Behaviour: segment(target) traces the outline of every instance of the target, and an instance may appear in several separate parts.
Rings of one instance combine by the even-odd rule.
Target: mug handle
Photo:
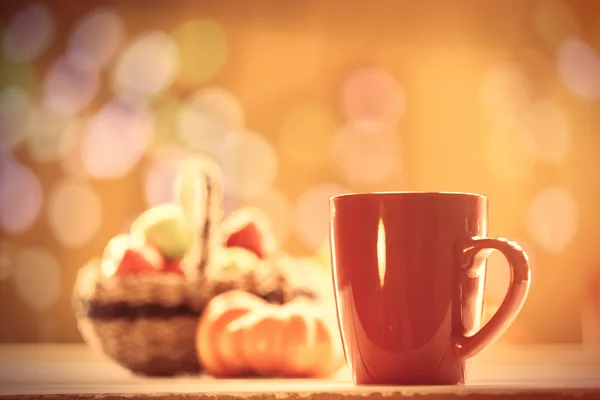
[[[501,238],[490,238],[472,237],[462,244],[460,257],[462,273],[474,278],[479,272],[477,267],[485,260],[494,249],[500,251],[508,261],[511,274],[510,284],[505,298],[496,312],[483,328],[471,336],[461,335],[455,339],[454,347],[459,358],[464,359],[472,357],[496,341],[512,323],[522,308],[529,290],[531,273],[528,258],[525,252],[517,243]]]

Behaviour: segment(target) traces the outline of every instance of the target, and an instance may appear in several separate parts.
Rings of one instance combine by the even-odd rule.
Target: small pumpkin
[[[297,298],[283,305],[270,304],[257,296],[240,290],[232,290],[216,296],[209,302],[200,320],[197,335],[196,347],[199,361],[205,371],[216,377],[232,377],[256,374],[267,376],[319,378],[328,377],[340,369],[344,361],[338,333],[333,328],[323,312],[323,308],[312,300]]]

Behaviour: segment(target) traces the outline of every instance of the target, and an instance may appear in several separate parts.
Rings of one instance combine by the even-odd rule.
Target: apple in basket
[[[180,206],[176,204],[167,203],[153,207],[143,212],[131,225],[131,234],[122,234],[113,238],[106,247],[102,263],[102,270],[106,276],[158,273],[169,273],[185,275],[181,265],[184,256],[190,248],[194,238],[193,233]]]
[[[151,245],[155,248],[168,260],[175,260],[183,258],[191,247],[194,240],[194,232],[187,219],[180,205],[173,203],[164,203],[145,210],[131,225],[131,229],[132,236],[139,237],[143,237],[145,242]]]
[[[236,210],[222,222],[220,229],[223,246],[229,248],[237,247],[245,249],[253,253],[261,259],[266,259],[273,253],[276,247],[276,240],[272,234],[270,225],[267,219],[260,210],[253,207],[246,207]]]
[[[183,271],[178,260],[166,260],[158,249],[144,241],[143,237],[126,234],[120,234],[109,241],[105,249],[101,265],[102,272],[106,276],[123,276],[141,274],[171,273],[183,275]]]

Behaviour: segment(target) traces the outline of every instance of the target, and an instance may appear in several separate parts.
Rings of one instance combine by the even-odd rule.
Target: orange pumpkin
[[[343,362],[343,354],[340,347],[338,334],[331,326],[323,314],[320,306],[309,300],[297,299],[283,305],[273,305],[252,294],[237,290],[232,290],[221,294],[212,299],[203,313],[199,323],[196,346],[199,361],[205,371],[216,377],[231,377],[255,374],[270,376],[322,378],[329,376],[341,368]]]

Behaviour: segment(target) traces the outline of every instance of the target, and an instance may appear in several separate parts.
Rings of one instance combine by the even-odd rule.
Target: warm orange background
[[[28,94],[30,105],[43,104],[45,79],[54,62],[66,51],[75,24],[102,6],[114,10],[123,22],[124,34],[116,52],[99,75],[99,88],[88,105],[67,119],[82,123],[74,127],[77,137],[84,135],[86,125],[115,94],[113,81],[121,59],[133,42],[149,31],[162,30],[176,41],[181,66],[166,90],[151,97],[148,106],[155,121],[153,138],[140,161],[123,176],[100,180],[84,168],[64,168],[66,154],[51,153],[43,161],[32,149],[54,145],[29,136],[11,148],[18,161],[34,171],[45,195],[38,217],[23,232],[0,231],[2,258],[0,281],[0,341],[81,341],[70,310],[71,289],[77,268],[91,256],[99,255],[108,239],[145,206],[146,175],[165,145],[184,147],[177,135],[176,116],[194,92],[218,85],[238,99],[245,114],[244,127],[264,137],[278,158],[277,170],[268,167],[261,152],[241,151],[252,172],[233,165],[226,173],[253,198],[241,199],[234,191],[228,195],[228,209],[245,203],[260,204],[271,214],[286,250],[297,255],[313,255],[324,224],[323,209],[328,191],[403,190],[441,190],[478,192],[490,196],[491,234],[522,241],[534,264],[534,281],[530,297],[518,321],[538,341],[581,341],[580,312],[588,273],[600,257],[597,240],[600,157],[600,95],[593,91],[600,86],[600,3],[592,1],[420,1],[308,1],[296,2],[268,1],[101,1],[91,2],[59,0],[46,3],[54,21],[52,39],[45,50],[33,60],[16,64],[3,52],[0,89],[15,85]],[[394,79],[405,99],[404,112],[384,129],[375,123],[374,132],[359,137],[359,145],[338,145],[346,137],[336,131],[352,123],[342,106],[343,88],[355,72],[364,70],[377,72],[362,78],[386,76]],[[66,245],[51,224],[70,211],[78,216],[73,228],[88,232],[85,224],[99,223],[86,242]],[[50,205],[67,178],[88,203],[80,209]],[[36,2],[2,1],[1,25],[7,30],[15,13]],[[43,259],[56,258],[58,271],[32,265],[31,246],[42,249]],[[252,174],[265,174],[277,172],[275,180],[255,192],[246,184],[254,179]],[[44,291],[51,283],[59,289],[57,295],[45,293],[46,303],[28,299],[22,292]],[[496,298],[503,288],[504,272],[495,272],[491,287]],[[369,99],[350,93],[348,98],[369,109]],[[0,203],[3,208],[19,203],[17,194],[3,194],[11,198]],[[160,60],[149,59],[138,67],[152,72]],[[371,164],[371,176],[358,183],[355,177]],[[588,99],[573,89],[573,80],[588,89]],[[560,61],[572,66],[566,79],[561,73]],[[575,40],[579,47],[565,56],[565,46]],[[185,26],[209,28],[181,33]],[[385,156],[392,166],[376,161]],[[41,124],[51,130],[51,122]]]

